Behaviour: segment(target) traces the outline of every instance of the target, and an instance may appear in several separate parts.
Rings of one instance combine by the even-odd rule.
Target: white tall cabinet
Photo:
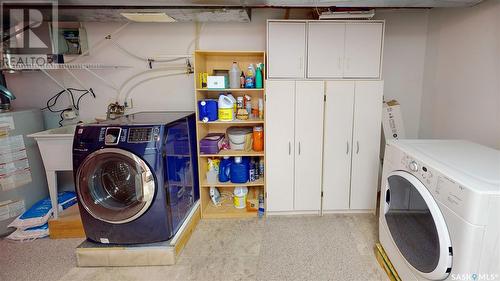
[[[268,186],[267,197],[268,212],[319,212],[321,206],[322,149],[324,94],[324,81],[282,81],[268,80],[266,88],[266,149],[269,153],[266,157],[266,182]]]
[[[346,20],[336,21],[292,20],[268,20],[267,51],[266,111],[266,164],[267,206],[268,214],[287,213],[307,213],[365,211],[375,210],[378,181],[383,85],[381,78],[384,30],[384,21],[375,20],[365,21]]]
[[[375,210],[378,175],[382,108],[383,81],[326,81],[326,96],[324,130],[324,154],[323,173],[323,211],[352,210]]]

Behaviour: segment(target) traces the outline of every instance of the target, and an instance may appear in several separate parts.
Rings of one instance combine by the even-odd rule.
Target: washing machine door
[[[385,219],[391,236],[400,253],[410,267],[423,277],[430,280],[443,280],[451,273],[453,251],[448,230],[443,216],[436,202],[429,191],[420,180],[410,173],[403,171],[394,171],[387,176],[384,212]]]
[[[155,191],[155,180],[153,174],[147,164],[139,157],[130,152],[121,149],[113,148],[104,148],[89,155],[78,169],[76,181],[77,192],[81,203],[88,213],[97,219],[114,224],[120,224],[129,222],[139,217],[148,209],[152,202]]]

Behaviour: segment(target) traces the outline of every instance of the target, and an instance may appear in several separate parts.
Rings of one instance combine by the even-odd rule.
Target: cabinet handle
[[[349,152],[349,141],[346,142],[347,147],[346,150],[346,154],[350,153]]]
[[[357,155],[359,152],[359,141],[356,141],[357,146],[356,153]]]
[[[289,155],[291,155],[291,142],[289,141],[288,145]]]
[[[301,144],[299,140],[298,145],[298,153],[300,156],[301,152]]]

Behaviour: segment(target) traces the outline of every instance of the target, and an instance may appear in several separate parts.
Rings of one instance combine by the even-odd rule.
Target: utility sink
[[[76,125],[71,125],[58,128],[51,129],[28,135],[28,137],[34,138],[38,144],[39,149],[45,169],[52,206],[57,206],[57,182],[56,171],[69,171],[73,170],[72,157],[72,149],[74,133]],[[54,218],[58,219],[58,208],[53,208]]]
[[[72,170],[72,144],[76,125],[71,125],[58,128],[51,129],[35,133],[27,136],[33,138],[37,141],[42,159],[46,170],[60,171],[67,170]]]

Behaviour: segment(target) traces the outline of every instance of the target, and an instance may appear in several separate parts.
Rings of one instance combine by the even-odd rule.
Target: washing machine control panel
[[[121,128],[113,127],[107,127],[105,133],[105,144],[108,145],[116,145],[120,141],[120,137],[122,130]]]

